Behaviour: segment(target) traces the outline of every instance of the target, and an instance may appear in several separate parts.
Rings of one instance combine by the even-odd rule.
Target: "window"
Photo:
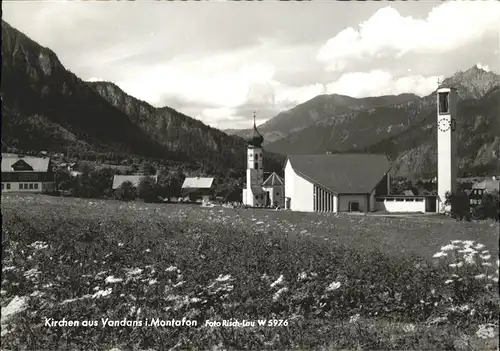
[[[29,185],[29,189],[33,189],[33,183],[30,183]]]
[[[279,196],[280,193],[278,192],[276,192],[276,196]]]
[[[19,185],[19,189],[22,190],[24,188],[24,184],[20,183]]]
[[[258,162],[255,162],[254,165],[254,169],[258,169]]]
[[[448,114],[449,112],[449,92],[441,92],[443,93],[439,93],[439,113],[442,114]]]
[[[1,187],[2,191],[4,188],[4,184],[2,182]]]
[[[258,160],[258,156],[260,155],[256,154],[255,155],[255,160]]]
[[[7,183],[6,187],[7,185],[7,190],[10,190],[10,183]]]
[[[38,189],[38,183],[35,183],[34,185],[34,189]]]

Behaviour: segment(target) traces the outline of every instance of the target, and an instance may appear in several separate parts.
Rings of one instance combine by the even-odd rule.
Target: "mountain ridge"
[[[246,165],[246,142],[238,137],[230,136],[195,119],[182,114],[169,107],[156,108],[127,94],[114,83],[104,82],[85,82],[64,67],[54,52],[34,41],[2,20],[2,105],[4,110],[2,143],[18,150],[36,149],[62,152],[69,146],[82,150],[120,154],[175,161],[181,161],[194,165],[203,164],[209,172],[226,172],[231,169],[244,170]],[[270,154],[268,164],[270,169],[280,169],[283,157]]]

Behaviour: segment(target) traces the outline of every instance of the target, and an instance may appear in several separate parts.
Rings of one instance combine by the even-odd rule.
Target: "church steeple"
[[[248,140],[248,144],[251,146],[259,148],[261,148],[264,140],[263,136],[258,132],[256,124],[256,121],[255,110],[253,116],[254,121],[252,138]]]

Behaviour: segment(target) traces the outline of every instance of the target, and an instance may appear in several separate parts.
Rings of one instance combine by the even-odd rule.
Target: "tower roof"
[[[249,146],[257,147],[259,148],[261,147],[264,140],[263,136],[258,132],[256,125],[255,114],[255,110],[253,115],[254,121],[252,136],[248,141]]]

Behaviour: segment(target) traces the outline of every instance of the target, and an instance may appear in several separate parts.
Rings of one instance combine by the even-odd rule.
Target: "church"
[[[254,116],[253,136],[248,140],[247,155],[246,187],[243,191],[243,204],[253,207],[264,207],[276,205],[292,211],[311,212],[371,212],[375,211],[392,212],[400,212],[441,213],[449,211],[449,205],[445,204],[446,193],[456,191],[457,177],[457,129],[455,117],[458,97],[456,89],[449,87],[442,87],[437,90],[437,157],[438,190],[437,195],[416,196],[412,195],[390,195],[391,165],[385,155],[373,154],[362,154],[330,153],[310,155],[288,155],[284,168],[284,180],[274,172],[264,181],[263,151],[262,144],[264,139],[257,129]]]
[[[263,136],[257,131],[254,112],[254,124],[252,137],[248,140],[247,153],[246,185],[242,195],[243,204],[253,207],[259,207],[278,206],[283,207],[284,203],[284,180],[274,172],[264,180],[264,165],[262,144],[264,140]]]

